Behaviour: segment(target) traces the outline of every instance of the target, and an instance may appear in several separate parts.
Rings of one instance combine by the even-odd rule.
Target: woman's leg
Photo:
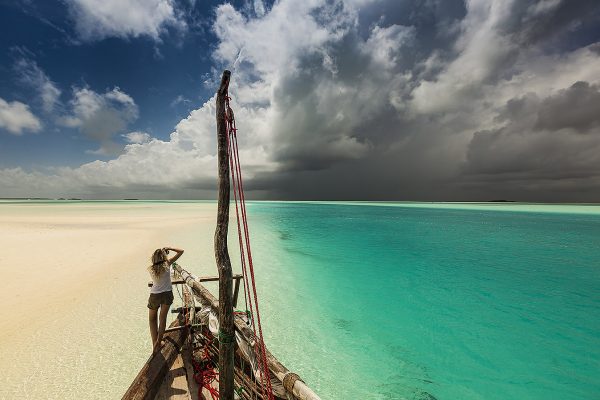
[[[161,304],[160,308],[159,319],[158,333],[157,338],[154,345],[155,349],[155,351],[159,349],[163,336],[164,332],[166,328],[166,321],[170,306],[171,305],[165,304]]]
[[[152,342],[153,348],[156,341],[158,333],[157,332],[158,326],[157,328],[158,318],[158,310],[149,309],[149,320],[150,332],[152,340]]]

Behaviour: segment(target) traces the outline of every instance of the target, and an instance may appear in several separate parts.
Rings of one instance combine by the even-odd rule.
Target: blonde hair
[[[159,277],[163,272],[168,271],[168,267],[169,267],[167,254],[164,249],[156,249],[151,257],[152,265],[148,268],[154,277]]]

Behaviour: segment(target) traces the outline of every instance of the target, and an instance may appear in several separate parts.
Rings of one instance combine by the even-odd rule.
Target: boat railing
[[[294,399],[305,400],[320,400],[319,396],[309,387],[305,383],[298,374],[290,371],[266,348],[267,358],[267,363],[270,371],[279,382],[279,386],[284,390],[286,395],[292,395]],[[211,307],[214,311],[218,310],[219,304],[218,299],[205,287],[200,283],[214,281],[213,277],[204,278],[200,277],[196,277],[177,264],[173,264],[173,268],[181,278],[181,283],[190,287],[197,300],[199,301],[202,307]],[[249,343],[255,343],[255,334],[240,315],[234,315],[235,330],[239,334]],[[236,287],[239,287],[239,281],[244,278],[240,275],[235,275]],[[234,304],[236,303],[238,290],[234,290]]]

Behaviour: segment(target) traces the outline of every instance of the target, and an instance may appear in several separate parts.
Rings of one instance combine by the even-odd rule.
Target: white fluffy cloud
[[[455,50],[459,55],[451,62],[445,65],[441,73],[432,81],[421,81],[413,93],[413,105],[418,112],[429,113],[456,111],[457,107],[462,107],[481,94],[487,80],[494,76],[497,69],[503,67],[503,63],[513,54],[518,44],[511,41],[509,37],[502,35],[503,21],[509,18],[512,5],[512,1],[471,0],[467,3],[468,11],[467,15],[460,24],[461,34],[455,45]],[[492,87],[496,82],[488,82]],[[435,53],[430,57],[436,57]]]
[[[27,172],[20,168],[0,170],[0,184],[3,196],[27,197],[32,196],[62,197],[67,196],[99,198],[129,197],[133,196],[167,198],[171,196],[177,198],[189,196],[210,195],[215,188],[216,164],[215,114],[214,97],[200,108],[191,112],[189,116],[179,122],[167,141],[153,139],[145,132],[130,132],[124,135],[129,142],[118,157],[108,161],[94,161],[75,168],[54,168],[51,173]],[[245,109],[235,102],[231,105],[237,110],[237,118],[244,122],[240,134],[240,156],[245,165],[245,176],[251,179],[258,172],[273,171],[277,166],[270,161],[262,146],[248,146],[254,139],[252,133],[263,128],[264,120],[259,111]],[[86,123],[88,117],[97,115],[107,97],[120,98],[129,103],[125,94],[106,94],[101,95],[88,89],[77,89],[73,102],[73,116],[63,122],[78,126]]]
[[[107,37],[122,37],[120,38],[147,36],[159,41],[162,33],[169,27],[173,27],[177,29],[185,29],[186,24],[177,14],[173,0],[67,0],[79,36],[84,40],[100,40]]]
[[[149,142],[151,140],[151,136],[147,133],[138,131],[134,131],[122,135],[127,141],[128,143],[133,144],[140,144]]]
[[[39,94],[42,104],[43,110],[47,113],[51,113],[59,102],[61,91],[56,85],[37,64],[35,61],[23,57],[16,61],[15,68],[20,78],[21,82],[35,89]]]
[[[255,11],[256,15],[260,17],[264,16],[265,12],[265,8],[264,3],[260,0],[254,0],[253,6]]]
[[[1,98],[0,99],[0,129],[4,129],[10,133],[17,135],[21,135],[26,131],[38,132],[42,126],[40,121],[30,110],[27,104],[16,101],[8,102]]]
[[[138,108],[133,99],[117,87],[102,94],[96,92],[88,88],[73,88],[73,96],[70,102],[71,113],[59,119],[59,123],[65,126],[77,128],[86,136],[100,144],[100,148],[92,152],[102,155],[120,153],[121,147],[113,141],[113,137],[117,134],[125,131],[129,123],[135,121],[138,116]]]

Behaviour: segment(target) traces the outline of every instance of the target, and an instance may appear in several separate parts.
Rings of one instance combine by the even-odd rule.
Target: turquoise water
[[[370,399],[446,400],[463,399],[600,399],[600,205],[559,205],[468,203],[304,203],[258,202],[249,204],[249,218],[267,347],[290,369],[299,373],[324,399]],[[142,268],[102,287],[102,303],[81,301],[87,320],[71,315],[55,321],[52,332],[77,319],[78,323],[73,337],[92,339],[94,351],[60,351],[62,359],[39,357],[29,376],[22,379],[32,394],[40,392],[47,398],[76,398],[77,385],[110,398],[119,398],[147,356],[146,271]],[[172,243],[186,248],[185,265],[198,275],[213,274],[212,225],[171,238]],[[188,216],[190,202],[101,202],[102,212],[111,213],[130,205],[134,208],[165,203],[185,204]],[[46,201],[30,202],[0,201],[0,204],[77,204],[82,202]],[[95,331],[92,337],[84,330],[98,320],[112,329]],[[233,225],[230,234],[230,250],[234,259],[237,240]],[[169,217],[178,215],[178,208],[168,207],[163,212]],[[29,359],[45,353],[33,348]],[[202,202],[202,214],[213,202]],[[65,374],[66,364],[78,373]],[[28,384],[42,376],[39,386]],[[52,375],[46,372],[58,369],[64,373]],[[48,330],[38,332],[46,339]],[[97,362],[90,369],[89,358]],[[69,212],[67,207],[54,212]],[[122,357],[115,367],[115,357]]]
[[[267,345],[289,368],[298,372],[325,399],[600,399],[600,216],[597,211],[580,212],[577,206],[554,206],[550,212],[533,208],[512,212],[509,204],[495,207],[441,207],[409,204],[371,205],[284,203],[250,203],[249,215]]]

